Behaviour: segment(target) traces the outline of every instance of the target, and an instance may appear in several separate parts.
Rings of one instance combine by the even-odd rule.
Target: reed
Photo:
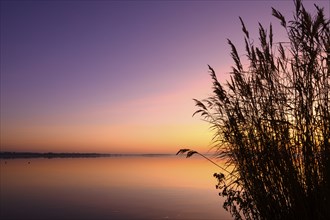
[[[231,56],[235,64],[232,68],[230,79],[224,85],[220,84],[213,68],[208,66],[213,83],[213,95],[201,101],[195,100],[198,109],[194,114],[200,114],[211,126],[215,133],[214,140],[217,158],[226,159],[226,165],[235,167],[230,173],[225,172],[214,174],[218,181],[217,187],[220,191],[220,196],[224,196],[226,200],[223,206],[236,219],[330,219],[330,87],[330,43],[329,18],[324,15],[323,9],[315,5],[315,15],[310,14],[304,7],[300,0],[296,0],[293,18],[289,21],[277,10],[272,7],[272,13],[279,21],[287,34],[288,42],[274,42],[271,24],[267,30],[259,23],[259,40],[257,46],[250,37],[249,33],[240,17],[245,44],[245,59],[247,66],[243,64],[234,44],[228,39],[231,50]],[[177,153],[189,153],[193,156],[194,152],[184,148]]]

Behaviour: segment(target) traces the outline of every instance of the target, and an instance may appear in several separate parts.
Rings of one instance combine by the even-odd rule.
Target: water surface
[[[206,219],[230,219],[230,215],[222,209],[223,199],[219,197],[215,187],[216,181],[212,176],[214,172],[218,172],[215,166],[200,158],[186,158],[170,156],[164,157],[135,157],[80,158],[42,159],[17,159],[1,160],[0,215],[1,219]]]

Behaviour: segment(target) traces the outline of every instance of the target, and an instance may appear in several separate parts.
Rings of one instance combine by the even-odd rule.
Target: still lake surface
[[[121,157],[85,158],[70,158],[48,159],[44,158],[30,159],[0,159],[0,219],[111,219],[185,219],[189,220],[198,219],[202,220],[215,219],[232,219],[228,213],[222,208],[223,198],[218,196],[218,192],[215,188],[216,180],[213,176],[213,172],[218,172],[217,167],[202,158],[188,158],[173,156],[125,156]]]

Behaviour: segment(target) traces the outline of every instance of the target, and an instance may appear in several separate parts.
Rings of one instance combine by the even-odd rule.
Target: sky
[[[271,7],[276,8],[291,19],[294,8],[293,2],[289,0],[275,1],[258,0],[254,1],[164,1],[78,1],[29,1],[1,1],[0,25],[1,31],[0,66],[1,74],[1,112],[0,151],[80,152],[121,153],[175,153],[181,148],[191,148],[205,153],[213,146],[212,141],[213,132],[209,129],[209,125],[198,116],[191,117],[197,109],[192,98],[202,99],[208,97],[212,92],[207,65],[211,65],[216,71],[220,82],[225,82],[228,78],[233,62],[230,57],[230,48],[227,43],[227,38],[231,39],[237,47],[240,54],[244,54],[243,39],[239,17],[243,18],[252,38],[257,42],[258,21],[266,27],[272,22],[275,42],[285,39],[284,33],[275,17],[271,17]],[[303,1],[306,8],[313,10],[313,2],[325,8],[325,14],[329,16],[330,3],[326,1]]]

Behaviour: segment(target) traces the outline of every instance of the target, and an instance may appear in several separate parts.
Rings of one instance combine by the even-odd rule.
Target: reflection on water
[[[215,188],[216,180],[212,177],[213,173],[218,171],[213,165],[204,160],[198,158],[166,157],[115,157],[112,158],[49,159],[28,159],[0,160],[1,164],[0,213],[1,219],[230,219],[230,215],[222,209],[222,199],[218,196]]]

